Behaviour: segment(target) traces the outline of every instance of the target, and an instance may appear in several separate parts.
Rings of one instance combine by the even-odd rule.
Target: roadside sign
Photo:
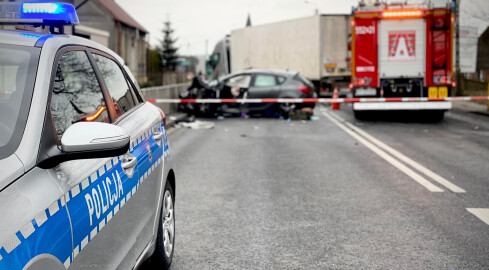
[[[461,26],[459,34],[460,38],[460,69],[462,73],[475,73],[476,71],[477,56],[478,38],[477,27]]]

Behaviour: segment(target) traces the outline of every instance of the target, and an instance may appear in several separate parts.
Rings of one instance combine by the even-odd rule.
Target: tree
[[[173,37],[174,30],[171,25],[171,21],[165,21],[164,24],[164,29],[162,30],[163,36],[163,40],[161,41],[160,54],[162,61],[163,68],[166,70],[175,70],[178,48],[176,47],[176,43],[177,39]]]
[[[150,72],[161,72],[162,64],[162,60],[159,49],[149,49],[148,52],[148,68]]]

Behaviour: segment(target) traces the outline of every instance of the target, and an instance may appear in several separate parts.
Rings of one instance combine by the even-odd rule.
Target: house
[[[488,62],[489,56],[489,26],[481,35],[479,38],[478,44],[477,55],[477,69],[480,81],[489,81],[489,60]]]
[[[67,34],[71,34],[87,38],[95,41],[111,49],[122,57],[129,68],[139,82],[143,83],[147,82],[147,54],[149,34],[147,30],[126,12],[113,0],[55,0],[58,2],[63,2],[73,4],[76,8],[80,24],[73,27],[65,26],[64,31]],[[29,26],[20,26],[9,25],[5,26],[0,26],[0,29],[22,29],[41,32],[45,32],[49,29],[36,28]],[[0,0],[0,2],[8,2],[11,0]],[[32,0],[32,2],[42,2],[39,0]]]
[[[73,3],[77,9],[77,13],[80,21],[80,25],[75,26],[74,35],[82,36],[96,41],[108,47],[121,56],[138,81],[138,82],[143,83],[147,81],[147,52],[149,35],[148,31],[125,11],[113,0],[74,0]]]

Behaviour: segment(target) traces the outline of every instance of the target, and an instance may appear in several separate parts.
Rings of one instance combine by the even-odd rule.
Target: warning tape
[[[175,104],[186,103],[216,103],[220,104],[225,103],[242,103],[240,104],[249,103],[352,103],[375,102],[426,102],[449,101],[489,101],[489,96],[473,96],[471,97],[455,97],[437,98],[415,97],[407,97],[375,98],[302,98],[275,98],[253,99],[147,99],[148,102],[155,103],[171,103]]]

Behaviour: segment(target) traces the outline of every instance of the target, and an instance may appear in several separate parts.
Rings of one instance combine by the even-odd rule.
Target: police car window
[[[105,82],[111,97],[113,101],[117,116],[119,116],[123,114],[135,106],[136,104],[130,88],[118,64],[112,60],[101,55],[93,54],[95,60]]]
[[[89,61],[88,57],[84,51],[72,51],[65,53],[60,59],[56,71],[51,102],[51,111],[59,140],[68,127],[77,122],[88,121],[109,122],[109,119],[105,103],[99,83],[96,77],[95,72]]]
[[[276,81],[275,76],[271,75],[259,74],[257,74],[255,78],[254,86],[259,87],[275,86],[277,84]]]
[[[0,44],[0,159],[7,157],[15,150],[23,134],[33,88],[35,76],[27,76],[30,74],[35,74],[39,51],[35,48],[20,46],[4,45]]]

